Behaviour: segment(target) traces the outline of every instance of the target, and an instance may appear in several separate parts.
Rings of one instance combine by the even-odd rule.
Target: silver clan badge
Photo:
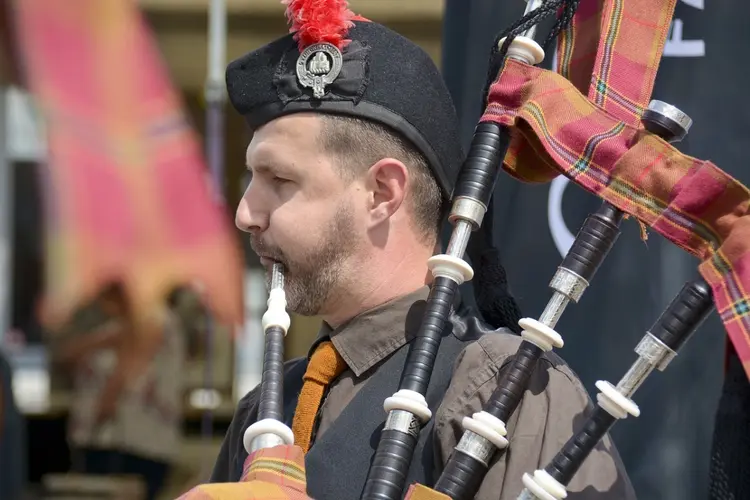
[[[337,47],[329,43],[319,43],[308,46],[300,55],[297,61],[296,72],[301,85],[313,89],[314,98],[322,98],[325,93],[325,87],[333,83],[340,72],[342,67],[342,55]]]

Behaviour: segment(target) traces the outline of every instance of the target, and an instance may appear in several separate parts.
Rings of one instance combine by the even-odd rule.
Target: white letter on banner
[[[665,44],[663,56],[668,57],[705,57],[705,42],[702,40],[683,40],[683,21],[680,19],[673,19],[669,34]],[[704,0],[680,0],[684,3],[694,8],[701,10],[705,10],[705,5]]]

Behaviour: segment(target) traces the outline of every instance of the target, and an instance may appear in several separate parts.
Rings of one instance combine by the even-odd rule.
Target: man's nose
[[[260,233],[266,230],[268,226],[268,214],[257,209],[254,209],[248,201],[246,196],[243,196],[238,205],[235,217],[235,226],[242,231],[253,234]]]

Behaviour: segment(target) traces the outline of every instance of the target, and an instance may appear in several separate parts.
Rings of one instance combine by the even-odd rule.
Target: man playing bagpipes
[[[288,12],[294,33],[230,64],[227,77],[230,99],[256,132],[246,158],[254,177],[236,218],[267,265],[271,292],[262,321],[266,339],[262,383],[240,405],[210,483],[185,494],[188,499],[311,498],[400,498],[410,484],[410,500],[488,498],[633,498],[632,490],[606,432],[618,420],[641,411],[630,398],[654,369],[663,370],[700,323],[714,309],[721,317],[746,372],[750,373],[750,252],[750,191],[710,163],[683,155],[668,143],[683,137],[692,122],[681,111],[661,101],[648,101],[676,0],[591,0],[551,0],[530,2],[525,15],[495,41],[484,96],[487,106],[466,155],[458,150],[452,107],[436,70],[423,51],[383,27],[352,15],[340,1],[291,2]],[[119,172],[128,182],[99,182],[82,197],[73,188],[54,193],[85,203],[127,186],[135,208],[146,207],[142,235],[169,234],[198,259],[175,259],[162,238],[124,238],[123,230],[78,232],[97,235],[52,256],[68,258],[58,271],[112,263],[106,258],[141,257],[150,273],[130,273],[144,322],[158,307],[159,295],[188,267],[213,294],[233,286],[224,263],[233,259],[225,238],[204,216],[211,213],[205,189],[197,189],[196,151],[176,116],[174,100],[159,74],[138,78],[136,68],[158,66],[145,43],[133,58],[133,40],[144,41],[128,2],[90,2],[103,15],[65,16],[36,1],[35,17],[21,16],[29,39],[31,76],[52,120],[56,180],[63,183],[81,172]],[[618,226],[627,213],[701,260],[700,278],[686,284],[636,347],[637,360],[617,385],[599,380],[595,407],[570,370],[549,351],[563,343],[554,327],[567,304],[578,301],[618,235]],[[586,221],[549,285],[555,293],[538,320],[519,318],[491,242],[491,196],[500,168],[526,182],[547,182],[561,173],[606,202]],[[327,321],[308,358],[283,363],[283,338],[289,326],[288,310],[320,314]],[[96,284],[53,278],[52,317],[59,317]],[[555,13],[558,18],[544,46],[559,36],[557,73],[537,68],[545,52],[533,39],[539,20]],[[192,216],[183,211],[162,233],[153,222],[163,199],[173,208],[184,192]],[[473,277],[482,322],[458,299],[457,286]],[[226,319],[238,317],[231,293],[212,295],[213,311]],[[447,213],[454,230],[444,252],[437,244],[438,220]],[[109,110],[90,119],[59,95],[87,96],[88,111]],[[119,131],[105,135],[111,148],[91,147],[88,131]],[[69,43],[88,28],[110,43]],[[142,151],[154,152],[153,176],[133,167],[151,158]],[[108,83],[83,92],[72,92],[91,82]],[[132,79],[141,92],[114,84]],[[70,66],[86,56],[97,63]],[[170,196],[139,197],[135,194],[166,193]],[[107,197],[103,206],[124,207]],[[467,251],[477,272],[462,259]],[[86,216],[110,211],[81,210]]]
[[[385,416],[382,403],[403,404],[424,416],[424,427],[415,431],[405,481],[432,484],[461,436],[464,417],[480,410],[497,386],[499,375],[517,350],[520,313],[508,289],[505,274],[491,241],[491,209],[467,246],[475,271],[462,262],[463,250],[451,257],[453,239],[446,255],[434,256],[464,155],[453,105],[440,74],[428,56],[418,46],[378,24],[352,14],[344,1],[285,1],[292,33],[230,63],[226,75],[229,99],[254,132],[245,157],[252,179],[236,211],[236,226],[249,234],[252,246],[266,268],[283,269],[286,309],[302,315],[319,315],[324,324],[307,357],[284,363],[282,420],[292,430],[294,445],[304,453],[307,495],[313,498],[351,499],[360,497]],[[476,499],[514,498],[520,490],[522,473],[537,468],[567,439],[592,403],[580,381],[559,357],[544,354],[516,413],[508,423],[508,436],[515,444],[513,451],[493,463]],[[247,429],[259,420],[260,386],[241,399],[210,478],[213,484],[240,481],[251,443],[258,435]],[[588,492],[576,498],[634,499],[632,488],[612,441],[605,438],[569,488]],[[442,307],[449,316],[443,328],[438,328],[429,381],[424,383],[422,403],[408,400],[409,390],[390,397],[409,375],[404,372],[421,328],[433,318],[430,308]],[[475,274],[477,299],[484,321],[458,299],[455,287]],[[451,287],[445,304],[433,296]],[[439,273],[454,280],[447,285],[432,278]],[[264,448],[257,453],[274,453],[275,448]]]

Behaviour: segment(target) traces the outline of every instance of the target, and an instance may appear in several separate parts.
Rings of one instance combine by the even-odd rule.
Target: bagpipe
[[[486,107],[477,127],[455,188],[449,220],[454,227],[445,253],[428,260],[434,279],[419,332],[410,349],[399,388],[384,404],[387,416],[362,494],[362,499],[473,499],[491,462],[512,447],[506,425],[520,403],[539,358],[564,342],[554,328],[570,301],[577,304],[616,241],[624,218],[635,218],[644,230],[648,227],[700,259],[700,278],[684,285],[635,348],[637,359],[616,386],[599,380],[596,405],[582,426],[543,468],[525,473],[520,499],[558,500],[567,497],[566,487],[602,437],[618,420],[641,413],[632,396],[654,369],[664,370],[707,316],[717,310],[741,359],[747,359],[750,324],[747,289],[750,276],[746,263],[750,243],[749,190],[709,162],[685,156],[673,146],[689,132],[693,121],[677,107],[650,97],[676,0],[529,1],[524,16],[498,37],[492,51],[485,95]],[[432,417],[424,397],[457,286],[473,278],[473,270],[463,257],[472,234],[482,226],[501,168],[520,182],[547,183],[561,173],[603,201],[601,207],[587,218],[549,285],[553,294],[539,319],[525,318],[519,322],[523,343],[499,376],[497,388],[483,410],[463,419],[464,432],[434,486],[404,484],[421,427]],[[304,498],[304,459],[292,446],[257,449],[257,432],[251,427],[246,435],[245,485],[269,489],[266,479],[290,496]],[[557,71],[538,68],[545,56],[544,48],[534,40],[540,22],[550,16],[557,16],[544,47],[557,40]],[[277,399],[280,363],[274,359],[264,366],[261,400]],[[289,442],[287,430],[263,424],[271,443]],[[263,319],[267,333],[277,336],[283,322]],[[227,488],[232,485],[199,486],[203,494]],[[275,469],[262,465],[275,456]]]
[[[510,447],[507,423],[520,403],[539,358],[564,342],[554,328],[569,302],[578,302],[620,234],[620,223],[629,216],[701,259],[701,278],[685,284],[635,348],[638,358],[616,386],[599,380],[596,406],[585,422],[544,468],[524,474],[520,499],[558,500],[567,497],[566,487],[590,453],[617,420],[641,413],[632,396],[654,369],[664,370],[706,317],[717,309],[738,352],[746,359],[749,322],[746,287],[749,277],[743,258],[750,243],[747,213],[750,191],[709,162],[684,156],[671,144],[685,137],[693,122],[677,107],[650,97],[674,8],[675,0],[591,1],[530,1],[523,17],[499,37],[490,59],[485,111],[477,126],[453,195],[449,220],[454,227],[445,253],[432,257],[428,263],[434,278],[419,333],[411,346],[399,389],[383,403],[388,415],[362,492],[362,499],[398,499],[404,496],[414,499],[473,499],[491,462]],[[464,432],[434,486],[404,484],[421,427],[432,417],[424,396],[457,287],[474,276],[472,268],[463,258],[471,235],[480,228],[501,169],[522,182],[548,182],[560,173],[603,200],[602,206],[585,221],[549,285],[553,294],[539,319],[521,319],[523,343],[499,377],[496,390],[482,411],[463,419]],[[270,423],[281,416],[270,410],[248,429],[244,443],[249,454],[242,479],[246,496],[252,484],[253,498],[264,498],[267,493],[304,499],[304,458],[294,446],[259,448],[261,442],[292,444],[287,427]],[[269,408],[280,408],[280,366],[276,341],[287,320],[263,318],[268,343],[260,391]],[[552,14],[558,18],[544,45],[549,45],[557,36],[558,71],[539,69],[545,51],[534,39],[538,23]],[[215,491],[217,499],[233,485],[207,485],[198,487],[203,496]],[[283,302],[277,289],[269,300],[269,317],[284,317],[270,312]],[[600,37],[577,36],[593,30]],[[647,15],[650,23],[637,23]]]

